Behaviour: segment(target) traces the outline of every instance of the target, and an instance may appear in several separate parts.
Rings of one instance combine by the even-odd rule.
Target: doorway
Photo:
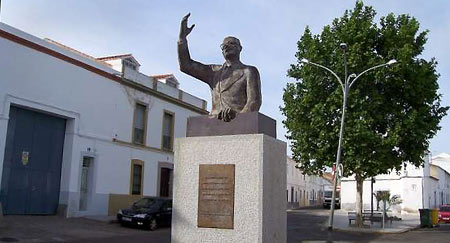
[[[0,196],[4,214],[28,214],[47,215],[56,214],[59,202],[62,158],[65,133],[66,120],[61,118],[30,110],[19,107],[11,106],[10,110],[6,141]]]
[[[161,197],[172,197],[172,185],[173,169],[169,168],[162,167],[161,169],[160,167],[160,193],[159,193]]]
[[[80,193],[80,197],[79,210],[82,211],[86,211],[88,208],[88,204],[90,199],[91,191],[92,193],[93,168],[94,158],[92,157],[85,156],[83,157],[81,173]]]

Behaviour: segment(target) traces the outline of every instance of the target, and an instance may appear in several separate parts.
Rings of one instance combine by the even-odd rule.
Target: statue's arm
[[[187,37],[195,26],[187,27],[187,23],[190,13],[183,17],[181,23],[178,44],[178,57],[180,69],[181,71],[198,79],[205,82],[210,85],[211,79],[212,81],[213,71],[209,65],[205,65],[199,62],[195,61],[191,59],[188,47]]]
[[[213,73],[211,66],[200,63],[191,59],[186,38],[182,39],[178,40],[178,54],[179,66],[181,71],[202,81],[208,84],[211,82]]]
[[[247,86],[246,90],[247,94],[247,99],[246,104],[242,110],[241,113],[247,112],[258,111],[259,111],[262,102],[261,87],[260,76],[258,70],[254,67],[249,67],[247,71],[248,72],[247,81]]]

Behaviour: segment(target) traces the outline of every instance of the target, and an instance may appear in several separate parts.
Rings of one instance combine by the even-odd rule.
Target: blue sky
[[[239,38],[243,46],[241,59],[244,63],[258,67],[261,75],[263,100],[261,112],[276,119],[278,138],[284,140],[285,130],[280,122],[284,119],[279,109],[282,104],[283,89],[292,79],[285,77],[290,64],[295,62],[296,43],[308,24],[314,33],[320,33],[324,25],[329,25],[334,18],[342,16],[345,10],[354,8],[355,0],[317,0],[313,1],[295,0],[290,1],[260,0],[239,1],[235,0],[200,1],[188,0],[146,0],[66,0],[62,1],[48,0],[3,0],[1,8],[1,21],[5,23],[41,38],[49,38],[96,57],[119,54],[132,53],[141,64],[141,71],[149,75],[173,73],[181,83],[181,89],[206,100],[210,103],[210,91],[206,85],[180,72],[178,68],[176,48],[180,20],[186,13],[191,12],[190,23],[196,25],[193,31],[188,38],[192,58],[203,63],[224,63],[219,46],[225,36],[233,35]],[[391,12],[398,14],[410,14],[419,20],[422,30],[430,29],[423,58],[428,59],[435,56],[439,64],[437,69],[441,76],[439,80],[440,92],[443,96],[443,105],[450,105],[450,47],[448,43],[450,36],[450,1],[446,0],[425,1],[421,0],[372,0],[363,2],[367,5],[372,5],[378,13],[377,19]],[[450,116],[441,121],[442,130],[431,141],[431,150],[434,155],[441,152],[450,152],[450,147],[447,143],[450,137]],[[348,70],[356,73],[362,70]]]

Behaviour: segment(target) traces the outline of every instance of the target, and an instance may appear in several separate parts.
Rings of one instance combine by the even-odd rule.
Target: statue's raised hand
[[[195,26],[195,24],[194,24],[190,27],[187,26],[188,18],[190,17],[190,13],[189,13],[183,17],[181,22],[179,38],[181,39],[185,39],[190,33]]]

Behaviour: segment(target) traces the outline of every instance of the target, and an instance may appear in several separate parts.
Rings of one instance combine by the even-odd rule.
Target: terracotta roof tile
[[[80,51],[74,49],[70,47],[53,40],[48,38],[45,38],[44,40],[61,48],[69,51],[76,54],[94,61],[103,65],[111,67],[111,65],[110,64],[98,59],[91,56]]]
[[[101,57],[97,58],[97,60],[106,61],[118,59],[122,59],[131,58],[140,66],[140,64],[134,57],[131,53],[127,53],[129,54],[124,54],[111,56]]]
[[[170,77],[174,77],[174,75],[172,74],[162,74],[158,75],[152,75],[151,77],[155,78],[156,79],[162,79]]]
[[[108,60],[121,59],[125,58],[132,57],[132,54],[128,53],[130,54],[125,54],[117,55],[102,57],[97,58],[98,60],[102,60],[104,61]]]

